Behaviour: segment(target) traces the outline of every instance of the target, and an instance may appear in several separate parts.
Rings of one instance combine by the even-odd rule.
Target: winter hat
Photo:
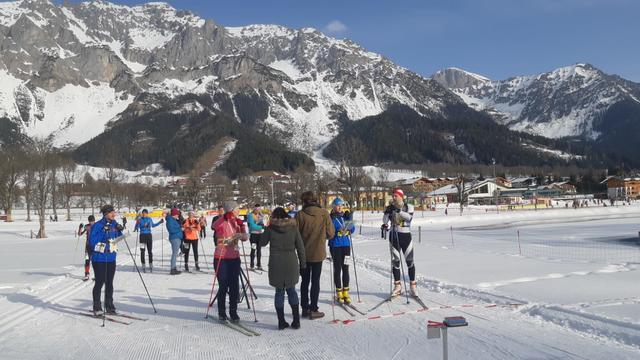
[[[104,216],[105,215],[109,213],[114,212],[115,210],[113,206],[113,205],[108,204],[103,206],[102,205],[101,212]]]
[[[176,208],[172,208],[171,211],[171,216],[179,216],[179,214],[180,214],[178,209]]]
[[[225,201],[223,206],[225,213],[231,212],[232,211],[236,208],[238,207],[238,203],[235,201]]]
[[[143,209],[141,213],[147,213],[148,215],[148,210],[147,209]]]
[[[404,193],[402,189],[398,188],[393,191],[393,195],[397,195],[404,199]]]
[[[333,200],[332,205],[333,206],[340,206],[344,205],[344,201],[339,197],[337,197]]]
[[[89,215],[88,220],[90,222],[95,222],[95,218],[94,215]]]

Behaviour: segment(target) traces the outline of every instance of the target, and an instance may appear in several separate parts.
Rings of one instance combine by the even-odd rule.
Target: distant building
[[[539,184],[537,184],[537,179],[534,177],[520,177],[516,178],[511,178],[510,180],[513,188],[524,188],[535,187]]]
[[[631,178],[632,177],[624,178],[616,176],[610,176],[601,182],[602,183],[607,185],[607,194],[610,199],[627,199],[631,198],[635,199],[640,198],[640,178],[637,177]]]

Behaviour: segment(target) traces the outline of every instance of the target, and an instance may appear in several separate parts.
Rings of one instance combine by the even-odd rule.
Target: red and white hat
[[[398,188],[393,191],[393,195],[397,195],[401,197],[402,198],[404,198],[404,193],[402,189]]]

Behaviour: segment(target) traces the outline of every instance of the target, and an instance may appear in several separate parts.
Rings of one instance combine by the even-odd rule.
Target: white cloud
[[[349,29],[348,28],[345,24],[338,20],[334,20],[330,22],[325,26],[325,32],[332,34],[340,34],[345,32]]]

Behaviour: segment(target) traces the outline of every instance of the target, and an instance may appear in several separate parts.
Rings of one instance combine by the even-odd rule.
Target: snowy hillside
[[[241,122],[256,126],[265,133],[285,137],[293,148],[309,152],[331,139],[338,132],[338,120],[345,117],[353,120],[380,113],[391,103],[402,102],[421,112],[438,111],[447,104],[458,103],[458,99],[435,82],[400,67],[381,56],[367,51],[349,41],[330,38],[314,29],[307,28],[296,30],[273,25],[253,25],[237,28],[226,28],[189,12],[174,9],[168,4],[155,2],[133,7],[116,5],[102,0],[57,6],[46,0],[23,0],[0,4],[0,31],[4,36],[0,66],[0,115],[20,124],[27,134],[41,136],[56,132],[56,145],[84,143],[107,129],[116,120],[138,116],[157,108],[163,100],[181,94],[205,94],[207,98],[182,111],[197,112],[206,109],[214,112],[227,112]]]
[[[606,74],[589,64],[577,64],[570,66],[559,68],[550,72],[531,76],[522,76],[499,81],[492,81],[484,77],[455,68],[442,70],[433,75],[433,79],[458,94],[463,101],[473,108],[491,113],[497,121],[508,126],[513,130],[522,131],[550,138],[573,136],[584,137],[588,139],[597,139],[601,134],[594,128],[599,118],[609,107],[623,100],[631,100],[640,103],[640,85]],[[607,124],[601,124],[605,129]]]

